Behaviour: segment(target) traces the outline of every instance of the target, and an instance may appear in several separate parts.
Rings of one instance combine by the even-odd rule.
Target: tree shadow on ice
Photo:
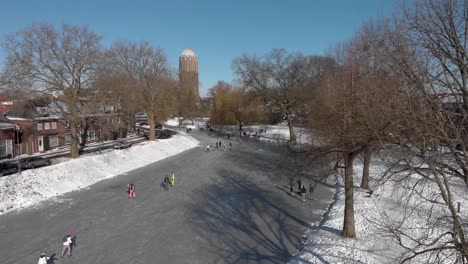
[[[295,216],[289,208],[281,205],[281,201],[276,201],[268,197],[268,192],[250,183],[241,175],[233,175],[232,171],[221,170],[218,175],[230,175],[222,177],[222,183],[211,187],[195,194],[193,217],[194,230],[200,233],[200,237],[206,237],[206,245],[202,245],[211,253],[218,256],[220,261],[227,263],[285,263],[296,252],[296,247],[301,244],[304,228],[310,226],[306,222]]]
[[[240,151],[227,153],[231,158],[232,162],[249,170],[255,172],[260,172],[272,180],[278,182],[282,181],[287,182],[291,176],[306,178],[310,177],[304,173],[307,172],[313,172],[310,167],[306,169],[307,165],[307,160],[304,155],[291,153],[284,148],[276,148],[272,151],[257,152],[247,151]]]

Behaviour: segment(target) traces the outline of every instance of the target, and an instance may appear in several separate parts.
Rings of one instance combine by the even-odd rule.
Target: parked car
[[[116,143],[113,147],[115,149],[125,149],[131,147],[132,145],[131,143],[124,141],[120,141]]]
[[[42,157],[37,156],[35,157],[31,157],[25,158],[20,160],[20,165],[21,169],[33,169],[38,167],[50,165],[51,163],[51,161]]]
[[[171,137],[171,134],[168,133],[164,131],[158,131],[156,134],[156,138],[159,139],[166,139]]]
[[[156,123],[154,124],[155,128],[156,129],[162,129],[162,124],[160,123]],[[141,126],[146,126],[149,124],[146,122],[142,122],[138,124]]]
[[[7,162],[8,163],[4,163],[0,164],[0,176],[4,176],[4,175],[16,173],[18,171],[18,167],[17,163]]]
[[[165,129],[163,130],[166,134],[167,133],[172,136],[177,134],[177,132],[169,129]]]

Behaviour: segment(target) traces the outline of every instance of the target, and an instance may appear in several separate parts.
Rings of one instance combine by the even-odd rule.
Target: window
[[[43,123],[37,123],[37,130],[39,131],[43,130]]]
[[[65,134],[65,144],[67,145],[71,145],[72,141],[72,139],[71,134]]]
[[[57,135],[49,135],[49,146],[52,148],[58,147],[59,145],[59,139]]]
[[[111,116],[110,121],[111,125],[113,122],[113,118]]]
[[[9,139],[5,140],[0,140],[0,157],[9,157],[11,158],[13,154],[13,140]]]
[[[52,122],[51,125],[51,129],[55,129],[53,130],[57,129],[57,122]]]
[[[119,116],[118,119],[118,123],[121,123],[121,120]]]
[[[65,125],[67,128],[71,126],[70,125],[69,121],[65,121]]]
[[[44,123],[44,130],[50,130],[50,124],[51,123],[48,122]]]

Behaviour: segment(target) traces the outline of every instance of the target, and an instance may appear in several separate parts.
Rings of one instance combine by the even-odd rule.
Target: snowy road
[[[315,199],[304,204],[296,198],[288,195],[285,185],[288,171],[284,167],[284,158],[275,147],[256,142],[242,143],[232,139],[233,151],[220,151],[213,147],[209,152],[205,152],[206,145],[220,139],[194,131],[192,135],[200,141],[200,146],[167,159],[96,184],[87,189],[74,192],[44,203],[39,207],[0,215],[0,263],[36,263],[42,250],[47,250],[49,254],[55,254],[55,263],[142,263],[285,263],[296,250],[309,223],[317,221],[333,195],[331,189],[316,190]],[[62,236],[72,230],[77,244],[72,257],[60,258]],[[160,187],[163,176],[172,170],[176,173],[176,184],[167,192]],[[136,185],[137,197],[134,201],[126,197],[126,185],[131,181]]]

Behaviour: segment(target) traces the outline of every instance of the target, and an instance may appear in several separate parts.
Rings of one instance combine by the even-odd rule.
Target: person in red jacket
[[[127,185],[127,189],[128,197],[131,198],[135,198],[136,196],[135,186],[133,184],[129,184]]]

